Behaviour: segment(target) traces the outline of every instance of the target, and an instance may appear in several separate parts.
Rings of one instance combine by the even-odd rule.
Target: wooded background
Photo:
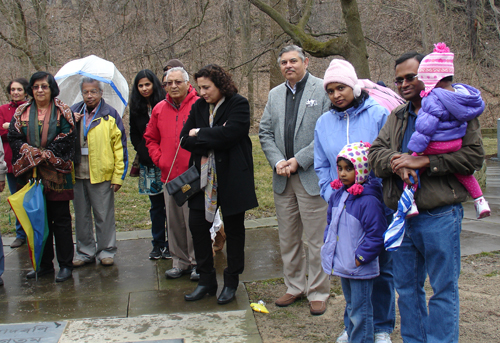
[[[0,0],[0,57],[3,63],[0,71],[1,103],[7,102],[6,84],[13,78],[30,76],[35,70],[46,70],[54,74],[68,61],[93,54],[113,62],[131,84],[137,72],[147,67],[161,77],[164,64],[171,58],[178,58],[183,62],[191,75],[206,64],[217,63],[230,70],[242,94],[250,100],[255,130],[266,102],[269,88],[284,81],[276,63],[276,54],[285,44],[298,43],[310,53],[310,72],[321,78],[331,59],[343,57],[355,64],[359,76],[369,77],[374,81],[382,80],[394,90],[394,60],[404,52],[414,50],[426,54],[432,51],[434,43],[445,41],[455,54],[455,80],[480,88],[487,105],[485,112],[480,118],[483,127],[495,127],[500,113],[500,87],[499,83],[500,59],[500,0],[234,0]]]

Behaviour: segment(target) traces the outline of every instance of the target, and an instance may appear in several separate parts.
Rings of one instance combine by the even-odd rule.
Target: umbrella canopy
[[[80,83],[83,77],[89,77],[102,82],[104,86],[103,97],[108,104],[117,110],[121,117],[128,103],[129,91],[128,83],[112,62],[105,60],[94,55],[91,55],[84,58],[71,61],[67,63],[54,75],[60,89],[60,94],[58,97],[65,103],[70,106],[83,100],[80,88]]]

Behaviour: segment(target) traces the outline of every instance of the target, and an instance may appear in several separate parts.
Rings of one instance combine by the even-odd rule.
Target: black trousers
[[[74,255],[74,251],[72,235],[71,218],[69,201],[47,201],[46,202],[49,231],[41,261],[41,269],[53,269],[53,264],[54,254],[53,243],[55,237],[55,243],[57,259],[60,268],[64,267],[72,269],[73,265],[72,263]]]
[[[190,230],[192,235],[197,265],[196,269],[200,276],[199,284],[206,286],[212,285],[217,283],[213,257],[212,244],[210,233],[211,223],[205,220],[205,210],[200,210],[190,209],[189,218],[189,222]],[[244,253],[245,241],[244,212],[233,215],[223,217],[224,227],[226,235],[227,267],[224,271],[224,286],[237,288],[239,283],[239,275],[244,271]]]

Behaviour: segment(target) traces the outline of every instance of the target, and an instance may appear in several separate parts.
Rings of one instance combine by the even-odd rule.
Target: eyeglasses
[[[175,80],[177,81],[168,81],[163,83],[163,87],[170,87],[175,83],[176,86],[180,86],[182,84],[186,82],[185,80],[181,81]]]
[[[35,91],[41,88],[41,89],[45,91],[45,90],[49,89],[49,85],[45,84],[41,84],[43,85],[34,85],[30,88]]]
[[[99,94],[100,90],[94,89],[90,90],[82,91],[82,95],[85,96],[90,95],[88,94],[95,95]]]
[[[406,79],[407,82],[413,82],[417,77],[417,75],[415,74],[408,74],[403,77],[399,77],[395,79],[395,85],[398,86],[402,85]]]

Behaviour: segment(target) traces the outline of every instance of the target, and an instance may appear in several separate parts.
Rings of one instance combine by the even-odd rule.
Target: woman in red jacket
[[[29,82],[24,78],[20,78],[10,81],[7,87],[7,91],[10,95],[11,101],[7,104],[0,106],[0,133],[5,154],[5,161],[8,167],[7,180],[11,194],[15,193],[17,191],[16,187],[16,178],[13,173],[12,168],[12,151],[7,138],[8,130],[11,120],[17,108],[28,100],[27,89]],[[26,242],[26,235],[20,224],[16,218],[16,238],[11,245],[11,248],[16,248],[22,245]]]

